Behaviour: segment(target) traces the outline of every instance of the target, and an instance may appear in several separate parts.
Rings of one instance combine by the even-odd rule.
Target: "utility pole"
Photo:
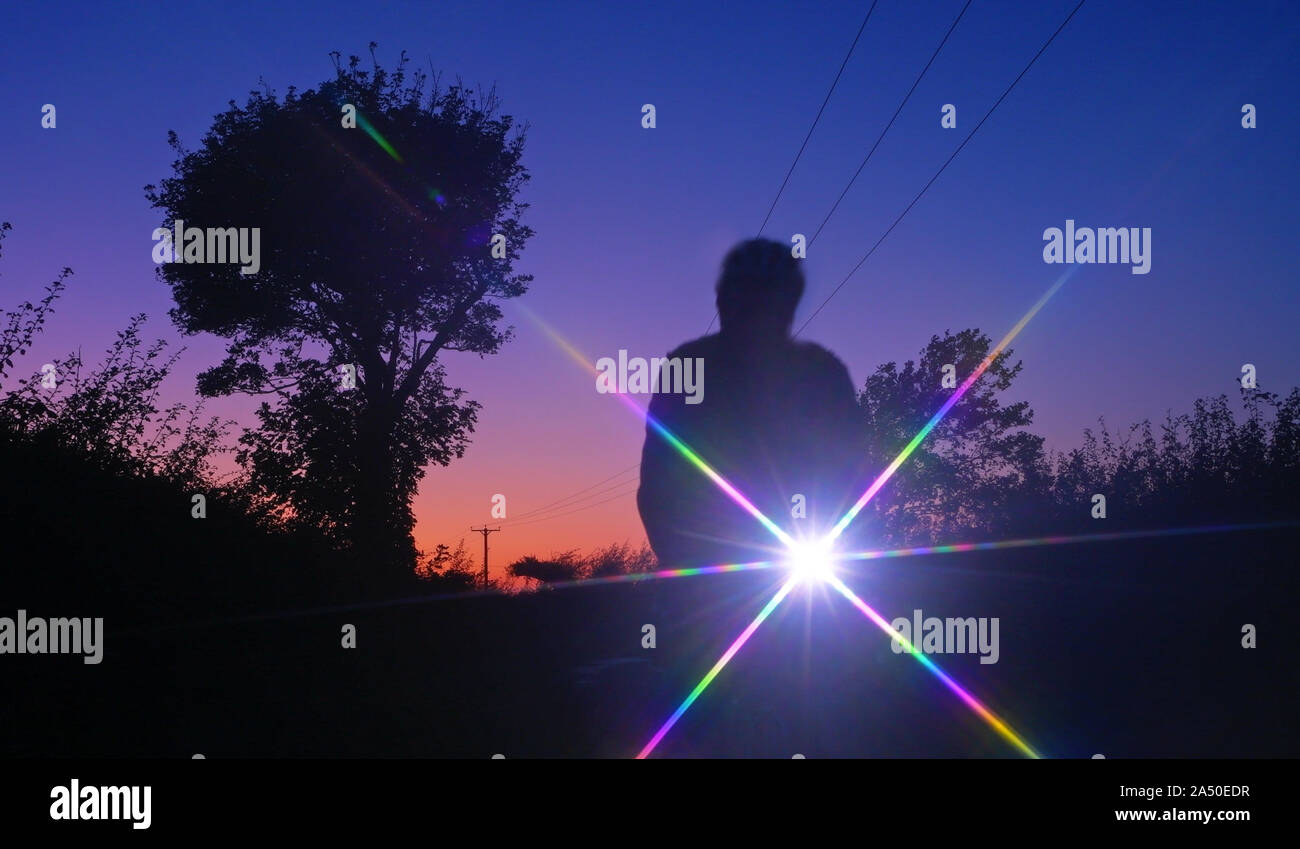
[[[481,528],[470,528],[471,531],[482,533],[484,543],[483,568],[483,584],[485,590],[488,586],[488,535],[493,532],[498,532],[502,528],[488,528],[486,525]]]

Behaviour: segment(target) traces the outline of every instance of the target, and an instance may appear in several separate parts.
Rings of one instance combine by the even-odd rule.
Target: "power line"
[[[1042,46],[1026,66],[939,169],[894,221],[885,232],[831,293],[803,323],[794,335],[798,336],[868,259],[915,205],[996,109],[1065,27],[1087,0],[1081,0]]]
[[[585,488],[552,502],[518,515],[515,519],[521,519],[549,511],[553,508],[561,506],[578,496],[614,479],[622,476],[635,469],[639,468],[639,462]]]
[[[613,501],[628,497],[635,494],[639,485],[639,480],[637,486],[620,494],[614,495],[595,503],[564,512],[520,522],[507,524],[505,529],[512,529],[534,523],[547,521],[591,509]]]
[[[543,519],[555,514],[557,510],[568,510],[581,504],[601,497],[630,485],[634,486],[639,485],[639,478],[626,481],[622,481],[600,489],[584,497],[571,501],[567,504],[539,513],[522,514],[515,519],[504,522],[508,526],[514,526],[517,521]]]
[[[820,119],[843,72],[878,1],[874,0],[867,13],[818,111],[816,116],[780,186],[758,231],[759,236],[765,228],[778,202]]]
[[[973,0],[966,2],[910,88],[892,116],[831,208],[808,242],[808,246],[811,247],[876,150],[942,49]]]
[[[874,0],[862,22],[816,115],[761,224],[757,233],[760,237],[776,206],[820,119],[865,28],[879,0]],[[706,334],[710,331],[718,316],[716,312],[706,330]]]

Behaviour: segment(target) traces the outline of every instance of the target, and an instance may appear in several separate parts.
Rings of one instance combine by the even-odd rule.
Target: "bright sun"
[[[824,538],[823,540],[799,543],[791,549],[790,562],[792,571],[804,582],[820,582],[829,578],[832,574],[831,542]]]

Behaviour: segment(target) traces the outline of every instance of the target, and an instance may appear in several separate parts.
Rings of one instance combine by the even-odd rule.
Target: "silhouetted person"
[[[685,394],[672,394],[663,380],[649,407],[649,413],[745,495],[765,515],[798,539],[826,533],[865,488],[866,427],[847,368],[830,352],[813,343],[793,340],[792,321],[805,287],[803,272],[787,245],[756,238],[736,245],[725,258],[716,291],[721,331],[686,343],[669,353],[669,358],[701,358],[704,366],[702,400],[692,405]],[[664,569],[775,559],[783,544],[648,424],[642,459],[638,506],[650,542]],[[796,496],[802,496],[807,518],[793,517],[800,504]]]

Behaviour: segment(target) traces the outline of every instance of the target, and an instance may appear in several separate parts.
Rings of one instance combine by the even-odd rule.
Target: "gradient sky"
[[[136,311],[150,314],[149,335],[182,341],[167,319],[169,290],[153,276],[151,232],[160,222],[141,189],[170,175],[169,128],[194,147],[225,104],[265,81],[276,90],[314,87],[332,74],[328,51],[362,54],[373,39],[386,66],[405,48],[417,64],[497,88],[506,113],[528,122],[529,223],[537,232],[518,267],[537,276],[524,302],[594,360],[622,349],[647,358],[703,333],[713,314],[712,285],[727,247],[755,233],[870,3],[824,3],[815,14],[788,3],[501,4],[497,3],[59,3],[7,11],[0,81],[0,219],[14,223],[0,266],[0,308],[34,297],[64,264],[77,272],[28,367],[78,347],[96,356]],[[859,386],[880,362],[914,357],[932,334],[974,326],[998,339],[1060,274],[1041,260],[1043,230],[1073,218],[1079,226],[1152,227],[1153,265],[1145,277],[1115,265],[1084,266],[1012,345],[1026,364],[1014,396],[1030,400],[1050,448],[1068,449],[1100,414],[1115,425],[1187,410],[1195,397],[1232,391],[1242,362],[1256,363],[1262,387],[1285,391],[1300,382],[1300,302],[1295,271],[1300,11],[1290,2],[1143,3],[1090,0],[894,233],[803,334],[837,352]],[[416,499],[417,541],[425,548],[464,537],[477,558],[482,540],[466,528],[488,519],[492,494],[508,496],[507,530],[491,538],[494,567],[520,555],[644,539],[632,497],[635,469],[613,479],[571,514],[528,523],[525,514],[627,469],[638,461],[643,425],[508,303],[516,338],[496,357],[444,354],[452,380],[484,404],[473,443],[463,460],[431,469]],[[831,291],[932,175],[1072,8],[1075,0],[1015,3],[976,0],[808,257],[809,290],[797,324]],[[963,0],[881,0],[764,235],[812,234],[960,8]],[[222,340],[195,336],[169,389],[174,400],[193,397],[193,374],[220,359]],[[230,399],[212,409],[244,419],[250,403]],[[940,129],[940,106],[957,105],[957,130]],[[1258,129],[1239,126],[1243,103],[1257,105]],[[658,128],[641,128],[641,104],[656,104]],[[58,108],[57,130],[39,127],[45,102]]]

